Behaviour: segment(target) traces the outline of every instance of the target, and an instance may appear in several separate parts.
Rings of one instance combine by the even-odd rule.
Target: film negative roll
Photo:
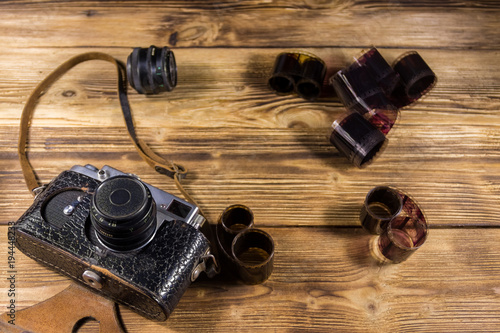
[[[397,188],[389,186],[377,186],[368,192],[360,215],[360,220],[364,228],[371,233],[376,234],[380,234],[385,228],[388,221],[397,217],[404,217],[425,219],[423,211],[415,200],[408,194]]]
[[[395,71],[399,74],[400,80],[391,95],[392,100],[395,105],[400,108],[407,106],[411,104],[429,92],[435,85],[437,81],[437,77],[420,55],[416,51],[411,51],[404,54],[395,61],[393,66]]]
[[[398,190],[402,200],[402,210],[400,214],[395,217],[388,223],[386,228],[380,236],[378,242],[378,249],[383,256],[389,261],[393,263],[399,263],[405,260],[424,244],[428,236],[428,229],[427,220],[423,211],[415,200],[406,193]]]
[[[324,79],[326,74],[326,66],[324,62],[319,57],[308,55],[302,62],[302,69],[300,77],[296,84],[296,91],[299,96],[307,100],[313,100],[317,98],[321,93]]]
[[[355,112],[347,112],[333,122],[330,137],[330,142],[352,163],[359,168],[367,166],[379,152],[383,151],[387,140],[384,134],[359,113]]]
[[[274,242],[271,236],[267,233],[258,229],[249,229],[239,233],[234,239],[231,246],[232,256],[237,264],[238,274],[242,280],[249,284],[259,284],[267,280],[271,274],[273,269],[274,255]]]
[[[399,190],[386,186],[378,186],[369,191],[365,199],[360,215],[360,220],[363,228],[372,234],[381,234],[386,229],[388,222],[400,214],[403,208],[402,196]]]
[[[300,75],[302,70],[301,65],[299,59],[301,54],[295,53],[282,53],[277,56],[272,72],[271,76],[268,81],[269,87],[276,93],[282,95],[293,93],[295,90],[295,83],[297,79]]]
[[[360,67],[365,71],[364,80],[368,75],[381,88],[386,96],[398,109],[409,105],[428,93],[435,85],[437,81],[437,77],[421,56],[415,51],[410,51],[401,55],[394,61],[391,67],[375,47],[365,52],[352,64],[347,68],[343,70],[345,72],[358,71],[358,76]],[[355,93],[362,99],[365,92],[362,87],[360,90],[355,89]]]
[[[343,115],[333,123],[330,138],[331,143],[356,166],[363,167],[377,155],[388,141],[385,137],[393,127],[399,116],[401,107],[408,106],[431,90],[437,80],[436,76],[418,53],[413,51],[400,56],[391,68],[376,48],[371,48],[348,67],[339,71],[328,80],[339,98],[350,114]],[[351,115],[357,113],[374,127],[369,126],[358,117]],[[380,135],[374,132],[373,127],[380,131]],[[356,129],[354,124],[358,124]]]
[[[401,190],[393,187],[383,186],[379,186],[371,190],[367,195],[359,217],[364,229],[371,233],[380,235],[374,248],[375,256],[394,263],[398,263],[405,260],[426,241],[428,234],[427,220],[423,211],[415,199]]]
[[[274,255],[274,242],[271,236],[267,233],[261,230],[254,228],[254,219],[252,210],[244,205],[235,204],[228,207],[222,212],[216,227],[216,233],[218,246],[220,255],[219,258],[223,273],[237,277],[246,284],[256,284],[261,283],[267,280],[273,271]]]
[[[400,80],[399,75],[388,63],[383,57],[377,49],[373,47],[368,51],[361,55],[352,66],[361,66],[365,65],[369,70],[371,75],[379,86],[381,87],[386,95],[390,95]]]
[[[271,75],[268,81],[268,86],[276,93],[280,95],[290,94],[294,92],[304,99],[313,100],[317,98],[321,93],[324,80],[326,73],[326,66],[323,60],[312,54],[304,52],[285,52],[277,55]]]
[[[397,119],[399,111],[388,98],[383,89],[372,74],[372,71],[364,65],[359,65],[355,63],[346,70],[340,70],[330,79],[330,83],[334,88],[339,98],[345,107],[350,111],[357,112],[363,116],[383,133],[387,135]]]

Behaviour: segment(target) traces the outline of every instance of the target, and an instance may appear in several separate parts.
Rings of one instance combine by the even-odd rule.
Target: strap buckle
[[[210,279],[220,272],[220,269],[217,261],[214,255],[208,250],[201,258],[201,260],[198,264],[193,270],[191,274],[191,282],[193,282],[200,276],[201,272],[205,272]]]
[[[44,185],[37,187],[32,190],[33,194],[34,194],[35,200],[47,187],[47,185]]]
[[[156,172],[169,176],[169,177],[174,179],[178,176],[181,180],[182,179],[186,177],[187,171],[183,166],[173,163],[175,162],[170,162],[172,166],[172,168],[168,168],[164,166],[157,164],[154,167]]]

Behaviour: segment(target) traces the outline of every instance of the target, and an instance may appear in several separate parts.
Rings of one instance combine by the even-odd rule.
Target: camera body
[[[197,207],[175,196],[143,182],[136,176],[105,166],[99,170],[91,165],[76,166],[62,173],[51,181],[44,190],[37,195],[32,205],[15,224],[16,247],[30,257],[51,268],[87,286],[98,293],[127,306],[147,318],[159,321],[166,320],[188,287],[207,266],[207,261],[214,257],[210,254],[210,242],[200,230],[205,221]]]

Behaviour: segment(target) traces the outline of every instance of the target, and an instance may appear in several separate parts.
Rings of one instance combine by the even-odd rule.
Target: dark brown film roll
[[[310,100],[314,100],[321,94],[323,83],[326,73],[326,65],[319,57],[305,52],[285,52],[277,55],[271,75],[268,81],[268,86],[276,93],[280,95],[290,94],[294,92],[304,99]]]
[[[364,228],[371,233],[380,235],[374,247],[374,255],[382,261],[388,261],[394,263],[399,263],[405,260],[424,244],[428,235],[427,219],[419,205],[413,198],[406,193],[396,188],[385,186],[377,186],[368,193],[360,214],[360,219]]]
[[[340,153],[347,157],[348,160],[356,166],[361,168],[369,164],[376,155],[383,150],[387,140],[384,134],[374,126],[360,114],[355,112],[346,113],[333,123],[330,138],[330,142],[338,149]]]
[[[300,77],[296,85],[296,91],[298,95],[305,99],[309,100],[313,100],[317,98],[321,93],[324,79],[326,74],[327,69],[325,64],[322,60],[317,57],[310,55],[304,55],[305,58],[302,62],[302,69]]]
[[[248,284],[258,284],[267,280],[271,274],[273,269],[274,255],[274,242],[271,236],[267,233],[258,229],[248,229],[238,234],[234,239],[232,243],[232,255],[237,264],[239,277]]]
[[[272,72],[271,76],[268,81],[269,87],[276,93],[282,95],[293,93],[295,89],[295,85],[296,79],[300,76],[302,68],[299,59],[300,55],[292,53],[282,53],[277,56]]]
[[[386,228],[389,221],[400,214],[403,208],[402,196],[398,190],[387,186],[378,186],[369,191],[365,199],[360,215],[360,220],[364,229],[373,234],[381,234]]]
[[[253,228],[254,222],[253,212],[246,206],[237,204],[227,207],[222,213],[219,219],[216,232],[219,251],[221,255],[219,257],[223,273],[234,276],[235,275],[244,282],[248,284],[255,284],[264,282],[271,274],[273,269],[274,251],[274,242],[271,236],[267,233],[259,229]]]
[[[376,80],[377,84],[381,87],[386,95],[390,95],[396,86],[400,79],[398,73],[390,66],[377,49],[373,47],[368,51],[363,54],[360,58],[358,58],[355,64],[364,65],[370,69],[372,77]]]
[[[334,75],[329,80],[340,100],[351,114],[342,116],[332,124],[333,130],[330,136],[331,143],[354,164],[359,167],[365,166],[384,147],[385,137],[393,127],[400,114],[399,109],[412,103],[429,91],[436,84],[436,76],[417,52],[410,52],[400,57],[395,63],[394,67],[389,66],[377,49],[373,48],[366,52],[348,67],[339,71]],[[381,133],[379,135],[359,117],[352,115],[357,113]]]
[[[391,96],[394,104],[400,108],[410,105],[430,91],[435,85],[437,81],[437,77],[421,56],[416,51],[411,51],[400,56],[393,65],[394,69],[400,76],[400,81]]]

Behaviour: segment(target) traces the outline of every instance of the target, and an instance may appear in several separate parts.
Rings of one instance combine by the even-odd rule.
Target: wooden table
[[[128,89],[139,136],[158,154],[186,166],[190,171],[184,186],[195,197],[213,224],[225,207],[237,203],[248,205],[255,214],[255,225],[271,234],[276,242],[275,270],[267,282],[253,286],[216,280],[193,283],[167,322],[154,323],[121,306],[121,313],[128,332],[499,332],[500,324],[500,1],[326,1],[322,0],[209,2],[153,1],[108,2],[79,0],[70,2],[1,2],[0,7],[0,119],[0,268],[0,308],[5,309],[13,297],[18,310],[36,304],[64,289],[71,281],[33,261],[20,252],[15,252],[15,296],[9,298],[7,226],[29,207],[33,199],[25,186],[17,155],[19,116],[31,90],[59,64],[75,55],[89,51],[104,51],[125,62],[133,47],[168,46],[174,50],[178,67],[179,84],[173,92],[147,97]],[[389,137],[389,145],[373,164],[363,170],[353,167],[327,140],[328,127],[345,109],[334,95],[312,102],[293,96],[277,96],[265,85],[275,58],[281,51],[302,50],[316,54],[328,63],[329,75],[352,62],[354,56],[374,44],[389,62],[408,50],[417,50],[438,76],[438,84],[424,99],[405,109]],[[172,180],[155,172],[139,157],[127,135],[115,90],[116,71],[109,63],[94,61],[77,66],[47,91],[40,101],[33,120],[28,148],[30,159],[41,180],[46,182],[76,164],[109,165],[141,176],[144,181],[179,196]],[[419,201],[431,225],[428,241],[408,260],[398,265],[383,265],[374,260],[367,249],[372,237],[360,227],[359,213],[368,190],[378,185],[392,185],[405,190]],[[91,323],[83,331],[96,331]]]

